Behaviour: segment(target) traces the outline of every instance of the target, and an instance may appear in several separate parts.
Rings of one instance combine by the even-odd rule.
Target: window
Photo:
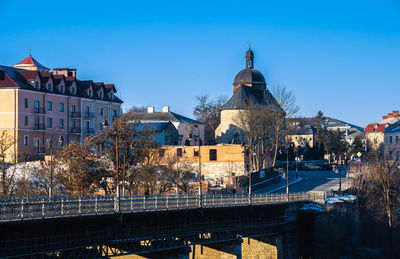
[[[76,88],[74,87],[71,88],[71,93],[74,95],[76,95]]]
[[[100,90],[99,95],[100,99],[103,99],[103,92],[101,91]]]
[[[29,136],[28,135],[24,135],[24,145],[27,146],[29,145]]]
[[[35,88],[38,89],[39,89],[39,82],[35,82]]]
[[[89,97],[92,97],[92,90],[90,89],[89,88],[88,93]]]
[[[40,101],[34,101],[34,107],[35,109],[39,109],[40,105]]]
[[[396,144],[399,144],[399,136],[396,136]]]
[[[98,115],[100,116],[104,116],[104,109],[103,108],[99,108],[98,111]]]
[[[392,144],[392,138],[393,140],[392,136],[389,136],[389,143]]]
[[[52,111],[52,102],[50,101],[48,102],[47,103],[47,109],[48,111]]]
[[[195,157],[199,156],[199,151],[195,149],[192,151],[194,151],[194,155]]]
[[[89,121],[85,121],[85,129],[89,129],[90,127],[90,122]]]
[[[209,160],[212,161],[217,161],[217,150],[215,149],[210,149],[209,152]]]
[[[35,117],[34,119],[34,123],[35,127],[38,127],[40,123],[40,121],[39,117]]]
[[[182,157],[182,148],[177,148],[177,157]]]
[[[76,129],[76,122],[74,119],[72,122],[72,129]]]
[[[28,120],[28,116],[25,116],[24,119],[24,125],[27,126],[28,126],[29,122]]]
[[[59,127],[60,129],[64,129],[64,119],[59,119]]]
[[[28,98],[25,98],[24,101],[24,107],[27,108],[29,107],[29,103]]]
[[[59,106],[59,110],[60,112],[64,112],[64,103],[60,103]]]
[[[64,87],[65,86],[61,85],[59,86],[60,92],[60,93],[64,93]]]
[[[58,142],[58,147],[61,148],[65,145],[65,140],[64,139],[62,139],[62,142],[60,143],[60,141],[57,141]],[[60,145],[61,144],[61,145]]]
[[[98,130],[102,130],[103,129],[102,122],[99,122],[98,125]]]
[[[48,91],[52,92],[52,84],[50,82],[48,85]]]
[[[52,128],[52,118],[47,118],[47,128]]]

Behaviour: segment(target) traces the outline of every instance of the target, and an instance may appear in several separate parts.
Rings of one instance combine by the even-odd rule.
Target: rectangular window
[[[38,89],[39,87],[39,82],[35,82],[35,88]]]
[[[35,148],[39,148],[40,146],[40,138],[34,138],[34,146]]]
[[[60,103],[59,106],[59,110],[60,112],[64,112],[64,103]]]
[[[71,90],[73,95],[76,95],[76,91],[75,87],[72,87]]]
[[[49,101],[47,103],[47,109],[48,111],[52,111],[52,103],[53,102]]]
[[[177,148],[177,157],[182,157],[182,148]]]
[[[24,135],[24,145],[27,146],[29,145],[29,136],[28,135]]]
[[[396,144],[399,144],[399,136],[396,136]]]
[[[104,116],[104,109],[102,108],[98,108],[98,115],[100,116]]]
[[[76,111],[76,106],[75,105],[71,105],[71,113],[77,112]]]
[[[40,106],[40,101],[34,101],[34,105],[35,111],[36,109],[39,110]]]
[[[194,155],[195,157],[199,156],[199,151],[195,149],[194,150]]]
[[[76,127],[76,121],[74,119],[72,122],[72,128],[75,129]]]
[[[47,118],[47,128],[52,128],[52,118]]]
[[[209,160],[212,161],[217,161],[217,150],[215,149],[210,149],[209,152],[209,158],[210,156]]]
[[[34,117],[34,122],[35,126],[38,126],[40,124],[40,120],[39,117]]]
[[[60,92],[63,93],[64,93],[64,86],[62,85],[60,85]]]
[[[48,85],[48,91],[52,92],[52,84],[50,82]]]
[[[389,136],[389,143],[392,144],[392,136]]]
[[[24,107],[27,108],[29,107],[29,103],[28,98],[25,98],[24,101]]]
[[[85,129],[89,129],[90,127],[90,122],[89,121],[85,121]]]
[[[28,126],[29,122],[28,120],[28,116],[25,116],[24,119],[24,125],[27,126]]]
[[[64,119],[59,119],[59,127],[60,129],[64,129]]]

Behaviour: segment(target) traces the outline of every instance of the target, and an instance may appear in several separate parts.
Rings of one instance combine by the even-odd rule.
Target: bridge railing
[[[250,200],[248,194],[202,194],[202,202],[200,202],[200,196],[191,194],[183,195],[161,195],[143,196],[139,195],[131,196],[122,196],[119,198],[115,196],[58,196],[51,199],[47,198],[36,198],[0,199],[0,222],[4,221],[25,220],[50,218],[93,215],[121,213],[136,213],[156,211],[177,210],[181,210],[203,208],[217,208],[254,205],[262,205],[275,204],[304,201],[317,202],[324,202],[325,198],[325,194],[321,192],[308,192],[306,193],[274,194],[253,194]]]

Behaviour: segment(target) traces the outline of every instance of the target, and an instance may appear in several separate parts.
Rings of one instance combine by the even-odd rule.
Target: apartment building
[[[76,69],[62,68],[54,68],[52,72],[30,56],[12,67],[0,66],[0,130],[6,130],[13,139],[15,144],[10,151],[16,158],[23,154],[33,154],[40,155],[49,154],[50,150],[48,143],[52,143],[53,148],[57,148],[61,145],[77,141],[83,141],[86,137],[96,135],[102,128],[102,123],[105,119],[110,123],[121,115],[121,108],[122,100],[115,95],[117,91],[114,85],[90,80],[79,80],[76,76]]]

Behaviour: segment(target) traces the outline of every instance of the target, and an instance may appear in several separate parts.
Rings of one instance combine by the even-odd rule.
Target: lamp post
[[[198,162],[199,180],[199,186],[200,204],[200,208],[204,207],[203,206],[202,195],[202,182],[201,165],[201,146],[200,139],[201,141],[200,134],[200,127],[199,129],[198,125],[194,125],[194,129],[195,127],[198,131],[198,155],[199,159]]]
[[[49,189],[48,193],[49,195],[49,199],[53,198],[52,197],[52,192],[53,172],[53,143],[52,139],[47,139],[47,146],[49,150],[50,148],[50,174],[49,185]]]
[[[116,128],[117,132],[111,134],[112,137],[115,137],[115,149],[116,155],[115,172],[116,176],[117,186],[116,194],[118,202],[117,213],[121,212],[120,211],[120,195],[119,176],[119,161],[118,136],[118,124],[117,126],[118,120],[118,116],[116,119]],[[108,128],[109,124],[108,124],[107,120],[103,120],[102,126],[105,128]]]
[[[53,141],[52,139],[48,139],[47,142],[48,147],[50,150],[50,171],[49,188],[49,199],[51,199],[53,195],[53,170],[54,172],[53,165]],[[63,142],[64,140],[62,136],[59,136],[59,143],[60,149],[63,145]]]

